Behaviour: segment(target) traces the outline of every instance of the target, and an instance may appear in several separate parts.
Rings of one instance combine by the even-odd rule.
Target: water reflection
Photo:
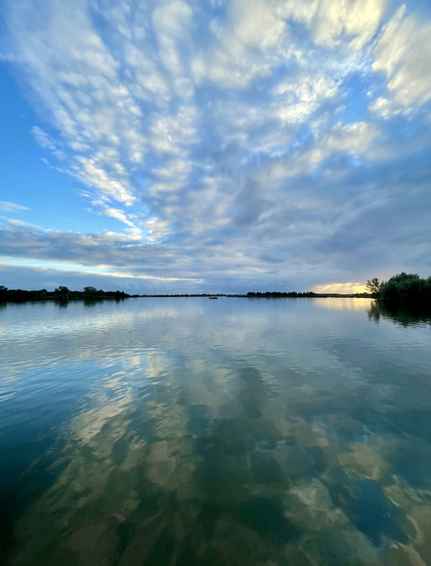
[[[369,309],[368,314],[370,319],[377,322],[382,318],[391,320],[405,327],[413,325],[427,324],[431,325],[431,311],[427,308],[422,308],[418,306],[408,307],[396,305],[384,304],[374,301],[373,301]]]
[[[367,565],[431,563],[431,481],[428,472],[431,461],[431,432],[427,424],[431,414],[429,328],[415,327],[407,334],[401,326],[371,324],[362,307],[326,309],[314,301],[174,300],[95,305],[90,311],[79,305],[69,305],[65,318],[53,305],[8,307],[2,321],[11,329],[0,334],[1,394],[13,394],[0,418],[0,440],[2,452],[13,429],[15,450],[22,454],[30,442],[48,456],[39,468],[44,476],[36,496],[29,497],[10,525],[16,542],[8,559],[11,564],[185,564],[230,564]],[[21,463],[22,481],[8,487],[17,491],[34,481],[35,456]],[[42,420],[35,437],[27,415],[36,423]]]
[[[348,297],[342,298],[337,298],[328,297],[322,298],[312,299],[314,304],[319,305],[319,307],[326,308],[332,310],[352,310],[365,311],[369,309],[371,304],[375,302],[371,299],[365,298],[352,298]]]

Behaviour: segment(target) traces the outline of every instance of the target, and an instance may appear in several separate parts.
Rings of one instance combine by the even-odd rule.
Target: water
[[[427,322],[378,316],[368,300],[253,300],[228,298],[215,301],[204,299],[136,299],[119,303],[73,304],[63,307],[53,304],[8,305],[0,310],[0,562],[8,564],[48,565],[292,565],[296,566],[431,565],[431,327]]]

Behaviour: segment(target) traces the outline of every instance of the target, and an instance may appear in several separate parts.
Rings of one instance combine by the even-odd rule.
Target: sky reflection
[[[269,559],[276,563],[384,565],[388,563],[421,564],[431,560],[426,544],[431,516],[431,485],[427,471],[431,462],[431,439],[426,424],[431,410],[429,376],[429,328],[397,326],[388,320],[376,326],[364,309],[343,301],[343,308],[323,308],[319,301],[178,300],[174,301],[130,301],[119,305],[101,304],[88,311],[76,304],[67,307],[72,325],[52,345],[52,333],[22,332],[19,350],[3,335],[0,340],[2,380],[1,394],[13,393],[0,420],[0,441],[4,450],[14,444],[16,452],[23,454],[30,437],[40,453],[21,457],[21,464],[4,471],[19,478],[8,483],[10,493],[33,483],[36,469],[42,475],[36,497],[28,494],[23,511],[9,514],[15,542],[9,558],[11,564],[145,564],[245,563],[260,564]],[[59,316],[53,305],[6,308],[9,322],[15,311],[19,324],[49,325]],[[36,435],[32,433],[27,415],[31,414]],[[86,313],[94,314],[94,327]]]

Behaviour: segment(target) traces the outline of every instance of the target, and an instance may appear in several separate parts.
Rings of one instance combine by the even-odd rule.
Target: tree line
[[[0,302],[14,302],[18,303],[32,301],[55,301],[61,303],[65,303],[76,300],[83,300],[87,302],[93,302],[101,300],[114,300],[119,301],[132,296],[122,291],[105,291],[89,286],[85,287],[82,291],[71,290],[65,286],[59,286],[53,291],[47,291],[46,289],[34,290],[10,289],[4,286],[0,285]]]
[[[371,294],[380,302],[389,305],[402,305],[418,307],[431,308],[431,277],[426,278],[422,278],[417,274],[409,274],[403,272],[392,277],[386,281],[381,281],[377,278],[373,278],[367,282],[367,287]]]
[[[157,294],[139,295],[130,295],[122,291],[106,291],[90,286],[85,287],[82,291],[71,290],[65,286],[59,286],[53,291],[47,291],[46,289],[34,290],[10,289],[0,284],[0,303],[12,302],[45,301],[53,300],[62,303],[75,300],[83,300],[89,302],[94,302],[100,300],[121,300],[131,297],[141,296],[146,297],[160,297],[164,296],[175,297],[235,297],[258,298],[302,298],[335,297],[341,296],[348,297],[369,297],[376,298],[378,302],[388,305],[403,305],[431,309],[431,277],[422,278],[417,274],[409,274],[403,272],[392,277],[386,281],[380,281],[377,277],[367,281],[368,293],[341,294],[335,293],[316,293],[308,291],[304,292],[288,291],[290,292],[268,291],[264,292],[252,291],[245,294],[210,294],[206,293],[198,294],[177,294],[161,295]]]

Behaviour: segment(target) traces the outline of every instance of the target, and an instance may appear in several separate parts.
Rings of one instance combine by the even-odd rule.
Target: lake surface
[[[365,299],[255,300],[226,298],[213,301],[206,299],[132,299],[120,303],[12,305],[0,307],[0,562],[15,565],[173,565],[286,565],[294,566],[431,565],[431,326],[425,322],[396,321],[378,314]]]

